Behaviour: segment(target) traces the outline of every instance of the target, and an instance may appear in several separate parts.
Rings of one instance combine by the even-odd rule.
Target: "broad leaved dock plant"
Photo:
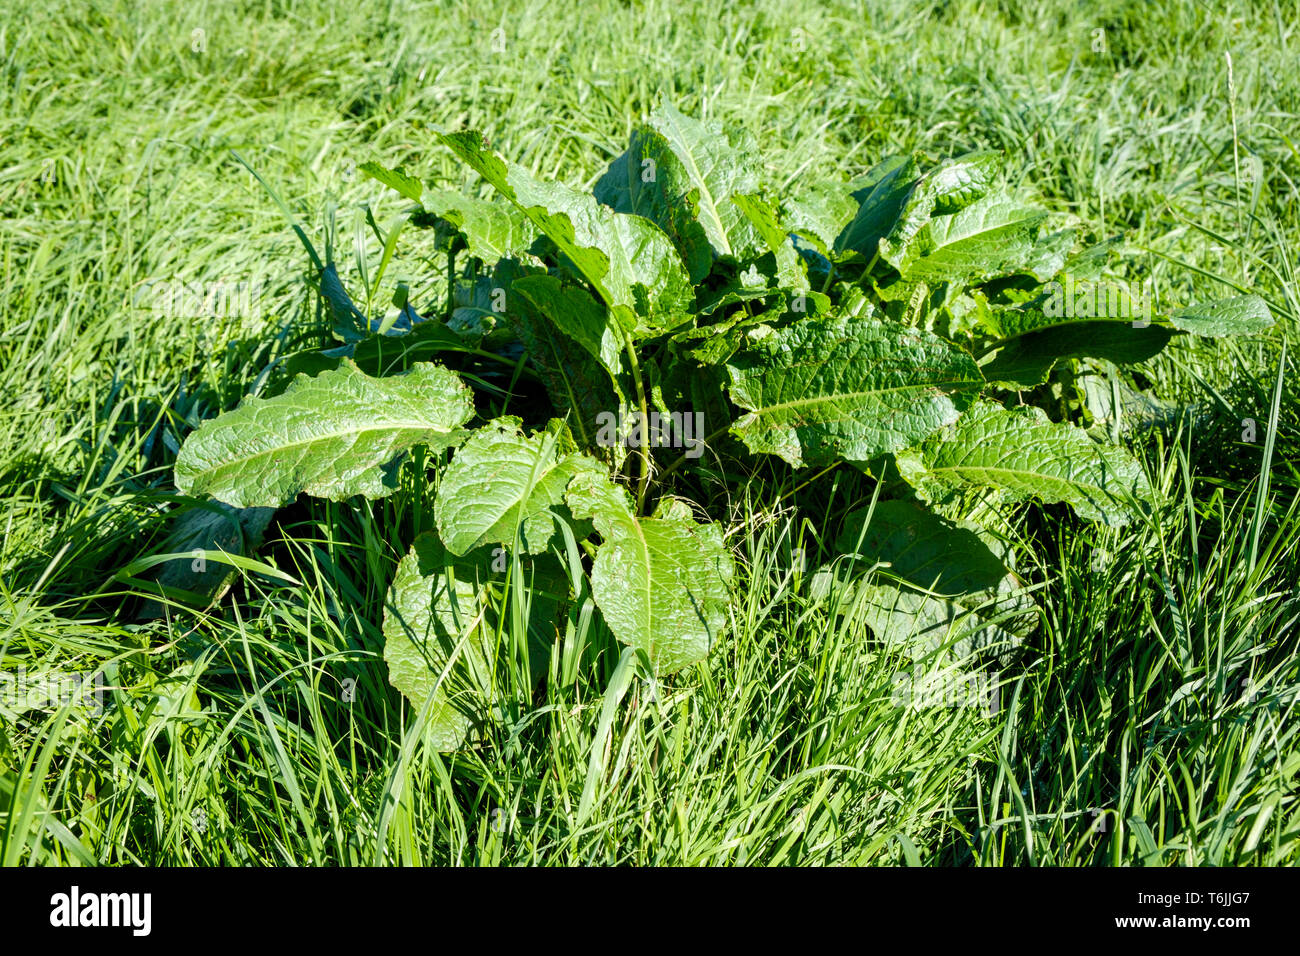
[[[425,716],[432,744],[447,751],[479,741],[497,713],[494,667],[509,573],[525,576],[530,653],[548,655],[571,613],[599,614],[613,635],[660,675],[702,660],[726,636],[735,570],[720,525],[669,492],[692,470],[773,455],[810,476],[842,463],[877,479],[875,497],[845,521],[835,547],[850,558],[820,570],[820,585],[848,573],[856,605],[880,640],[942,644],[961,632],[964,650],[1009,647],[1034,624],[1033,604],[1013,570],[1014,556],[987,520],[1000,503],[1028,499],[1069,505],[1081,518],[1114,526],[1143,517],[1154,492],[1135,457],[1101,428],[1086,429],[1071,410],[1073,371],[1084,359],[1108,368],[1145,361],[1177,335],[1254,333],[1273,321],[1261,299],[1246,295],[1161,316],[1103,276],[1105,256],[1075,251],[1074,233],[998,188],[999,157],[977,152],[927,167],[913,157],[889,157],[851,183],[814,183],[779,198],[765,191],[750,137],[689,118],[664,101],[589,192],[540,180],[490,149],[477,132],[442,133],[441,143],[491,187],[491,198],[428,188],[399,168],[361,167],[414,205],[408,224],[434,229],[448,269],[425,289],[445,306],[424,317],[399,285],[394,314],[372,319],[347,295],[332,261],[318,268],[320,289],[340,341],[278,395],[251,398],[192,432],[175,462],[177,488],[240,509],[280,508],[304,493],[334,500],[390,495],[407,467],[433,490],[434,529],[417,537],[396,571],[382,625],[391,680]],[[483,412],[524,377],[537,382],[544,407],[525,418]],[[503,371],[511,387],[475,370],[485,363]],[[381,236],[387,265],[400,228]]]

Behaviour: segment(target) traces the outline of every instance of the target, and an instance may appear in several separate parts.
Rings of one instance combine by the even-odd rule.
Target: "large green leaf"
[[[803,185],[799,192],[782,202],[783,220],[789,229],[814,247],[821,256],[831,259],[837,238],[853,220],[861,205],[845,183],[815,182]]]
[[[732,202],[750,222],[760,239],[753,251],[762,255],[771,254],[774,264],[772,275],[776,285],[781,289],[801,291],[809,288],[808,278],[801,265],[800,258],[789,236],[780,223],[777,209],[757,194],[732,196]]]
[[[855,220],[837,242],[837,251],[854,251],[867,256],[879,255],[896,267],[933,216],[954,213],[980,198],[987,192],[997,169],[997,154],[990,152],[973,153],[947,160],[918,178],[918,163],[901,157],[890,157],[882,165],[882,173],[872,191],[865,199]]]
[[[536,240],[538,233],[532,222],[514,205],[477,198],[442,190],[426,191],[422,203],[425,210],[451,224],[465,238],[468,254],[491,264],[502,258],[518,256],[528,251]]]
[[[219,551],[238,556],[250,556],[260,544],[275,508],[235,508],[219,502],[204,502],[186,509],[180,514],[166,540],[154,550],[161,554],[170,553],[186,554],[184,558],[168,561],[157,567],[150,576],[166,588],[180,590],[204,599],[208,604],[216,599],[236,574],[234,566],[217,561],[199,560],[192,556],[198,551]],[[150,619],[164,616],[165,608],[161,601],[150,599],[144,602],[136,617]]]
[[[641,127],[635,130],[627,150],[614,160],[594,188],[595,198],[620,213],[637,215],[652,221],[669,236],[682,258],[691,283],[699,283],[710,272],[714,259],[714,249],[699,218],[698,193],[685,169],[662,134],[651,128]]]
[[[432,748],[448,752],[477,741],[491,721],[496,694],[492,676],[495,653],[494,620],[488,620],[492,596],[486,583],[503,575],[491,569],[491,555],[486,549],[468,557],[453,557],[432,532],[420,536],[400,563],[386,601],[383,623],[384,657],[389,669],[389,680],[419,712],[428,707],[426,734]]]
[[[836,545],[842,553],[861,553],[867,560],[885,562],[893,575],[913,585],[939,594],[956,596],[996,590],[1008,573],[1002,562],[974,532],[907,501],[884,500],[852,512],[844,520]]]
[[[999,154],[995,151],[976,151],[944,161],[926,174],[913,192],[904,215],[908,215],[918,200],[920,205],[930,201],[935,214],[950,214],[965,208],[984,196],[993,184],[1000,166]]]
[[[453,554],[462,555],[488,544],[513,546],[517,534],[522,550],[534,554],[545,550],[556,529],[552,509],[562,505],[565,488],[573,477],[581,472],[604,474],[601,464],[579,453],[563,451],[557,434],[548,432],[526,437],[520,433],[518,418],[497,419],[475,433],[461,446],[440,481],[435,506],[436,523],[442,540]]]
[[[868,567],[885,566],[864,579],[856,580],[861,614],[880,639],[899,645],[918,657],[928,653],[955,635],[961,635],[954,650],[959,659],[993,642],[1007,650],[1035,626],[1034,603],[990,543],[1000,543],[977,525],[961,524],[907,501],[878,501],[873,509],[863,507],[847,516],[836,544],[841,552],[861,554]]]
[[[1056,362],[1067,359],[1096,358],[1120,364],[1131,364],[1145,361],[1161,351],[1175,333],[1164,326],[1151,325],[1135,327],[1131,318],[1104,318],[1048,316],[1039,306],[1022,309],[1003,309],[991,313],[997,332],[1001,333],[997,349],[980,367],[988,380],[1027,388],[1044,382]]]
[[[756,192],[760,185],[754,160],[758,153],[752,143],[735,144],[719,126],[700,122],[684,115],[665,99],[650,117],[650,124],[663,136],[678,159],[690,185],[697,191],[698,219],[718,256],[745,259],[745,247],[752,239],[742,214],[728,203],[732,196]]]
[[[292,501],[301,492],[340,501],[356,493],[378,498],[394,490],[392,463],[417,443],[438,451],[456,444],[465,435],[461,427],[474,413],[470,391],[453,372],[433,364],[419,364],[402,374],[386,378],[370,378],[347,359],[337,368],[314,377],[298,376],[284,393],[271,398],[248,398],[237,408],[203,424],[186,440],[175,465],[176,487],[188,494],[206,494],[237,507],[279,507]]]
[[[417,537],[409,553],[401,561],[386,601],[383,625],[385,660],[389,668],[389,679],[419,713],[429,705],[425,737],[433,748],[447,752],[478,742],[497,717],[500,681],[492,675],[516,648],[497,645],[497,633],[508,634],[501,619],[508,595],[524,594],[525,605],[511,608],[526,627],[527,654],[534,685],[544,672],[546,660],[559,633],[560,611],[570,592],[567,578],[551,556],[543,556],[526,563],[505,561],[490,547],[462,556],[451,555],[432,531]],[[522,575],[522,589],[510,591],[505,587],[509,568]]]
[[[521,290],[532,277],[549,278],[539,270],[529,271],[512,260],[503,260],[494,271],[494,283],[505,291],[505,318],[527,351],[529,361],[541,377],[556,412],[566,420],[579,447],[603,458],[612,457],[612,450],[598,447],[597,439],[604,417],[628,403],[618,374],[622,369],[622,354],[613,355],[616,332],[611,315],[582,290],[572,287],[552,296],[553,283],[544,283],[540,289],[533,287],[533,295],[551,311],[544,313]],[[561,330],[561,325],[586,338],[586,347]],[[580,310],[578,316],[567,312],[572,304]]]
[[[930,332],[860,316],[809,319],[779,330],[759,329],[749,331],[747,348],[728,360],[732,401],[750,412],[736,422],[733,431],[753,452],[777,454],[793,465],[829,463],[837,459],[865,460],[906,447],[953,420],[971,403],[985,382],[971,356]]]
[[[910,188],[884,242],[880,247],[882,258],[898,266],[897,260],[905,256],[911,244],[923,231],[933,216],[952,214],[968,206],[985,195],[997,171],[997,153],[985,151],[968,154],[945,161],[921,176]]]
[[[550,321],[555,327],[575,341],[598,361],[616,381],[622,373],[623,335],[614,325],[615,318],[582,287],[563,284],[559,278],[548,275],[536,275],[521,278],[512,283],[512,290],[525,298],[538,313]]]
[[[1125,525],[1152,497],[1152,489],[1138,461],[1122,447],[1097,444],[1082,430],[1066,423],[1052,423],[1041,409],[1025,405],[1008,410],[989,403],[978,403],[957,421],[918,446],[896,456],[901,475],[926,497],[939,496],[952,489],[970,485],[999,489],[1013,498],[1035,497],[1046,502],[1068,502],[1080,516],[1111,525]]]
[[[995,348],[981,367],[987,379],[1023,388],[1031,387],[1045,381],[1055,362],[1064,359],[1097,358],[1123,365],[1145,361],[1163,349],[1175,332],[1167,327],[1150,323],[1149,299],[1141,291],[1133,292],[1121,282],[1081,280],[1071,274],[1064,274],[1062,280],[1049,283],[1038,297],[1014,307],[991,306],[980,309],[979,326],[996,339],[989,348]]]
[[[607,625],[619,641],[644,651],[660,672],[669,674],[705,657],[727,626],[728,586],[733,573],[733,565],[716,524],[699,525],[681,516],[647,518],[634,516],[627,494],[603,476],[581,475],[568,488],[567,501],[576,517],[591,517],[602,538],[591,572],[592,593]]]
[[[717,124],[706,124],[684,115],[665,98],[651,115],[647,124],[637,130],[627,152],[615,160],[595,188],[596,197],[621,212],[635,213],[653,221],[674,239],[689,269],[692,282],[698,282],[706,276],[715,257],[745,262],[764,252],[763,240],[748,217],[733,201],[733,197],[757,192],[761,183],[753,160],[757,153],[750,141],[737,141]]]
[[[423,191],[423,185],[418,179],[407,174],[403,167],[389,168],[375,162],[365,162],[358,169],[365,174],[394,190],[404,197],[415,202],[420,202]]]
[[[1266,302],[1258,295],[1244,295],[1200,304],[1177,311],[1169,317],[1174,327],[1197,335],[1219,337],[1231,335],[1254,334],[1267,330],[1274,324],[1274,318]]]
[[[356,342],[367,336],[370,331],[370,321],[355,305],[343,286],[335,265],[331,263],[322,268],[318,281],[319,291],[330,314],[332,331],[347,342]]]
[[[596,455],[607,456],[615,453],[598,447],[598,441],[605,417],[627,404],[627,397],[605,368],[571,338],[558,331],[554,325],[534,312],[512,314],[520,338],[545,385],[557,413],[564,416],[579,446]]]
[[[613,212],[590,195],[560,184],[539,182],[521,167],[509,163],[485,147],[479,133],[441,134],[442,141],[507,199],[518,206],[535,227],[553,243],[583,278],[590,282],[611,309],[621,309],[641,317],[640,328],[652,330],[678,324],[694,295],[680,257],[666,234],[646,218]]]
[[[1045,211],[1001,197],[988,196],[949,214],[928,218],[912,232],[908,231],[914,223],[909,221],[905,228],[902,220],[880,246],[882,258],[894,266],[906,280],[932,283],[998,277],[1034,266],[1050,270],[1057,262],[1043,266],[1038,234],[1046,216]]]
[[[443,220],[465,238],[469,254],[491,264],[501,258],[520,255],[528,250],[537,237],[537,231],[519,209],[513,206],[441,190],[425,190],[421,182],[405,173],[403,168],[390,169],[372,161],[358,167],[361,171],[413,201],[420,203],[426,212]]]
[[[860,202],[854,217],[836,236],[832,250],[836,258],[874,257],[878,250],[880,240],[889,234],[899,216],[916,180],[918,169],[915,160],[902,156],[891,156],[880,162],[867,173],[869,184],[860,194]]]
[[[799,190],[782,203],[783,219],[789,230],[807,242],[825,259],[842,258],[845,252],[874,254],[879,239],[888,233],[915,178],[915,162],[904,156],[890,156],[878,163],[861,176],[847,183],[813,181],[801,184]],[[880,188],[887,180],[893,187]]]
[[[966,660],[980,652],[1007,654],[1022,642],[1020,635],[988,620],[992,615],[875,575],[865,575],[840,567],[828,567],[817,570],[812,583],[813,594],[824,595],[836,589],[840,595],[839,610],[869,627],[877,639],[893,650],[932,666]]]
[[[1043,287],[1043,293],[1028,301],[1012,306],[990,305],[980,315],[980,326],[991,335],[1003,340],[1040,331],[1059,329],[1092,322],[1121,322],[1129,325],[1145,316],[1142,296],[1131,297],[1126,287],[1118,283],[1112,286],[1093,282],[1076,282],[1067,275],[1064,284],[1054,281]]]

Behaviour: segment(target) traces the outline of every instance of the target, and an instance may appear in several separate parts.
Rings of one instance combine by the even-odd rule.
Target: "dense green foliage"
[[[29,681],[0,686],[0,864],[536,863],[1287,864],[1300,849],[1300,627],[1300,377],[1295,376],[1300,94],[1295,29],[1285,4],[1042,0],[788,3],[524,2],[184,4],[174,0],[54,2],[15,11],[0,31],[0,657],[0,674]],[[673,333],[636,332],[648,407],[703,408],[708,449],[653,447],[644,511],[636,508],[641,462],[596,440],[604,423],[565,410],[622,387],[595,360],[628,363],[597,288],[539,244],[536,227],[438,138],[435,129],[481,129],[501,157],[613,209],[664,222],[651,192],[619,200],[621,158],[664,90],[684,115],[724,123],[756,175],[730,187],[773,208],[810,288],[835,300],[804,314],[759,296],[774,333],[715,361],[701,340],[657,351]],[[861,469],[830,450],[876,439],[858,431],[829,435],[825,451],[792,422],[738,423],[772,398],[760,374],[803,320],[850,331],[891,320],[968,352],[986,383],[954,422]],[[894,241],[863,283],[835,224],[856,219],[858,184],[884,156],[916,157],[911,182],[953,157],[997,155],[993,193],[1027,209],[1006,248],[1072,229],[1070,282],[972,281],[993,296],[986,315],[925,277],[925,293],[887,281],[915,252]],[[347,379],[355,401],[393,397],[346,470],[279,475],[326,494],[242,509],[176,491],[176,453],[219,414]],[[707,656],[671,675],[627,653],[591,591],[624,575],[628,522],[597,489],[620,488],[633,519],[718,531],[732,564],[725,616]],[[1078,516],[1080,493],[1067,482],[981,487],[948,457],[949,437],[986,428],[984,411],[1018,409],[1005,427],[1073,435],[1138,464],[1151,495],[1123,526]],[[535,454],[584,454],[603,468],[580,518],[567,501],[445,520],[436,499],[455,472],[517,437]],[[469,635],[444,689],[493,699],[482,745],[451,751],[391,681],[439,681],[391,608],[453,600],[481,626],[422,618],[439,640]],[[726,204],[664,228],[690,284],[690,320],[702,329],[744,308],[696,299],[717,238],[745,227]],[[572,331],[498,324],[490,278],[503,257],[546,271],[509,284],[544,314],[567,302]],[[62,708],[41,698],[42,680],[102,672],[103,708]],[[1126,290],[1151,303],[1151,325],[1089,324],[1089,275],[1114,317]],[[232,148],[273,188],[323,261],[308,268],[298,238]],[[358,173],[363,159],[408,171],[418,201]],[[646,370],[689,358],[724,377],[660,383]],[[487,566],[449,553],[498,530],[519,525],[521,544],[472,546]],[[445,256],[464,222],[479,228],[482,246],[458,250],[450,290]],[[451,403],[406,415],[403,382]],[[418,443],[388,468],[360,463],[405,436]],[[555,363],[600,372],[567,395]],[[835,289],[846,271],[869,304],[855,314]],[[526,549],[549,513],[563,548]],[[348,485],[383,497],[330,500]]]
[[[528,571],[556,581],[576,542],[595,559],[576,596],[589,594],[615,637],[640,653],[651,675],[670,674],[704,657],[726,629],[733,570],[718,523],[699,522],[655,481],[656,451],[678,449],[663,471],[722,468],[738,453],[772,454],[799,468],[847,462],[884,480],[880,489],[929,500],[956,522],[938,526],[924,509],[867,509],[861,558],[886,573],[869,584],[878,639],[916,633],[916,616],[991,599],[1013,622],[980,646],[1007,649],[1037,621],[1017,595],[992,531],[970,523],[972,496],[1068,502],[1081,517],[1119,526],[1150,512],[1153,490],[1133,455],[1067,420],[1056,422],[1010,389],[1029,387],[1040,401],[1062,389],[1053,368],[1081,358],[1148,359],[1180,328],[1218,335],[1266,329],[1273,319],[1257,295],[1181,310],[1154,324],[1134,306],[1139,294],[1110,302],[1093,286],[1105,257],[1073,252],[1073,230],[1052,231],[1045,211],[1016,202],[999,189],[997,154],[977,152],[924,169],[915,159],[890,157],[850,184],[817,182],[780,205],[762,194],[755,143],[685,116],[664,101],[588,194],[541,180],[489,150],[478,133],[441,134],[441,141],[496,190],[495,201],[430,190],[404,172],[369,163],[360,168],[417,205],[415,221],[438,232],[452,291],[442,322],[412,309],[406,282],[394,298],[394,317],[367,317],[350,301],[331,263],[321,267],[321,293],[343,344],[326,351],[340,366],[202,425],[176,459],[177,487],[243,508],[287,505],[302,491],[343,501],[356,493],[378,498],[396,489],[401,458],[458,449],[436,482],[437,540],[413,549],[402,564],[385,617],[393,682],[418,706],[432,708],[431,731],[444,748],[480,736],[495,702],[483,611],[494,555],[503,574],[508,550],[537,556]],[[499,418],[471,431],[459,429],[473,414],[466,386],[444,367],[420,360],[467,349],[504,358],[512,351],[542,380],[553,417],[527,435],[519,418]],[[404,372],[372,379],[354,363],[372,334],[394,337]],[[955,631],[988,632],[978,616],[967,610]],[[375,235],[389,255],[404,219]],[[546,609],[561,614],[574,596],[561,586]],[[1066,389],[1060,406],[1069,420],[1082,402]],[[409,580],[413,564],[425,569],[422,587]]]

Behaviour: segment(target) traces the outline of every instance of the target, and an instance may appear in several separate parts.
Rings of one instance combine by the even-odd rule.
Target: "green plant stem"
[[[633,340],[630,332],[624,332],[625,347],[635,388],[642,430],[648,426],[648,405],[642,376]],[[636,512],[639,516],[644,513],[644,508],[650,477],[650,454],[646,444],[643,440],[638,447],[638,483],[636,499]]]
[[[828,291],[835,274],[835,265],[832,261],[828,270],[826,278],[823,283],[822,287],[820,291],[825,295]]]
[[[448,267],[447,271],[448,279],[448,293],[445,314],[445,321],[449,321],[453,313],[455,298],[455,248],[453,247],[448,249]]]
[[[666,467],[660,474],[660,480],[666,477],[682,465],[685,461],[689,460],[687,455],[684,453]],[[707,445],[730,430],[732,424],[728,423],[700,440],[699,444]]]

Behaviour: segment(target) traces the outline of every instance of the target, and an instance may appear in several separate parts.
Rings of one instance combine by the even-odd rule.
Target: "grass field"
[[[1295,863],[1300,836],[1296,707],[1300,686],[1300,380],[1293,339],[1300,310],[1300,16],[1292,0],[798,3],[378,3],[359,7],[287,0],[222,4],[110,0],[17,7],[0,6],[0,592],[0,672],[38,674],[103,668],[108,683],[103,710],[0,708],[0,864],[561,864],[1258,865]],[[140,618],[138,588],[112,575],[161,551],[176,498],[171,472],[178,444],[198,422],[233,406],[293,353],[325,342],[304,253],[275,201],[234,158],[235,150],[279,193],[321,249],[329,228],[346,237],[362,201],[382,220],[400,204],[356,168],[372,158],[457,190],[471,181],[433,141],[432,128],[481,128],[499,151],[540,174],[588,187],[662,91],[684,110],[745,125],[763,146],[767,184],[779,196],[805,177],[852,178],[889,153],[919,151],[936,160],[981,147],[1003,150],[1016,188],[1078,224],[1085,242],[1115,238],[1124,267],[1168,304],[1256,291],[1279,320],[1257,339],[1181,339],[1139,370],[1154,394],[1182,411],[1131,439],[1164,502],[1150,521],[1113,531],[1049,508],[1020,507],[1009,530],[1025,545],[1044,620],[1020,655],[999,670],[1000,709],[895,707],[896,664],[872,644],[867,627],[794,558],[821,549],[863,490],[850,475],[810,500],[793,472],[766,470],[732,498],[727,539],[741,575],[728,640],[705,661],[656,688],[629,678],[608,635],[594,625],[569,636],[537,701],[524,690],[494,745],[454,756],[424,749],[382,661],[379,621],[396,564],[430,516],[417,486],[367,506],[302,501],[278,513],[256,558],[302,583],[245,573],[213,608]],[[150,306],[178,283],[255,288],[249,307],[224,316]],[[352,281],[351,238],[338,239],[340,269]],[[400,266],[425,275],[417,247]]]

